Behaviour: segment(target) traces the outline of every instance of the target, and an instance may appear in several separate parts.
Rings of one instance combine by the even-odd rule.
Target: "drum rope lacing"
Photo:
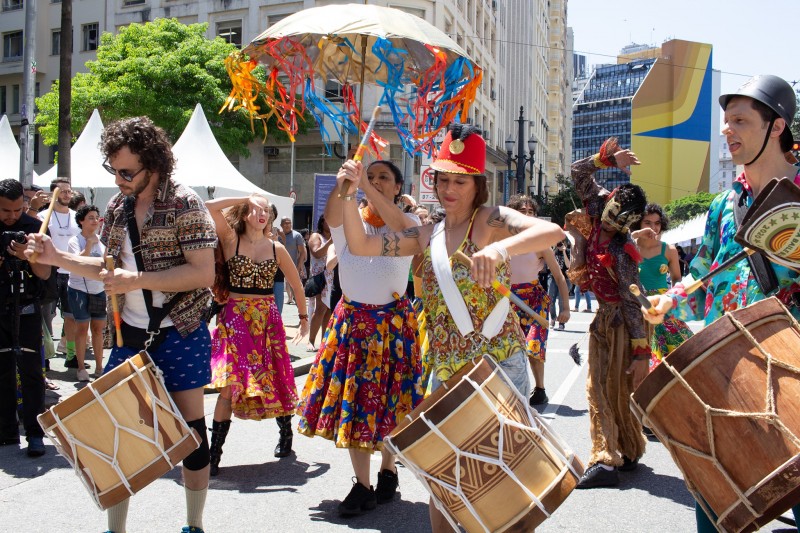
[[[456,457],[454,474],[456,485],[450,484],[416,468],[409,469],[433,496],[429,482],[434,483],[457,497],[486,532],[490,531],[461,488],[461,458],[472,459],[499,467],[511,480],[515,482],[548,519],[551,515],[542,502],[516,475],[503,461],[503,452],[504,426],[509,425],[526,430],[532,430],[542,444],[546,443],[553,444],[547,448],[577,478],[581,477],[572,464],[572,458],[574,454],[566,452],[568,448],[559,436],[553,433],[546,421],[530,408],[505,374],[501,367],[497,366],[490,377],[481,385],[468,376],[463,377],[463,381],[469,383],[484,403],[495,416],[499,423],[498,438],[498,458],[494,459],[462,450],[448,439],[436,425],[426,417],[424,412],[419,415],[420,420],[453,451]],[[529,418],[536,425],[528,426],[510,419],[499,411],[484,389],[494,375],[500,373],[519,402],[524,406]],[[438,498],[433,497],[433,502],[457,532],[459,526]],[[397,449],[391,442],[387,442],[392,451],[404,465],[411,465],[415,464],[406,458],[403,452]],[[559,482],[564,471],[562,466],[559,473],[543,493],[548,494],[555,483]],[[542,439],[544,432],[550,439]]]
[[[159,431],[159,419],[156,406],[177,415],[175,418],[183,428],[185,432],[197,442],[193,432],[185,422],[171,396],[167,394],[169,405],[159,398],[144,375],[150,365],[157,379],[164,385],[163,378],[163,373],[152,361],[140,368],[129,359],[124,362],[132,366],[133,372],[125,381],[129,381],[138,378],[150,399],[150,406],[153,416],[153,440],[143,434],[118,424],[114,416],[100,393],[94,387],[88,387],[97,402],[107,414],[109,420],[114,427],[114,435],[113,456],[91,447],[79,441],[71,434],[69,429],[57,413],[51,411],[56,424],[69,445],[74,461],[70,461],[76,473],[91,494],[97,505],[102,509],[96,483],[88,467],[80,470],[77,452],[78,447],[85,450],[94,455],[107,464],[118,477],[120,482],[131,495],[135,493],[121,467],[117,458],[119,447],[120,431],[124,431],[143,441],[150,443],[159,452],[170,468],[174,467],[167,450],[162,449],[158,441]],[[51,430],[45,430],[48,436],[62,456],[69,458]],[[151,461],[136,473],[137,474],[154,463]]]
[[[704,453],[663,434],[653,420],[633,401],[639,411],[644,425],[656,429],[659,434],[659,440],[667,447],[679,448],[689,454],[710,461],[724,477],[743,505],[756,518],[762,515],[753,508],[748,498],[739,488],[717,457],[713,426],[713,416],[736,417],[744,417],[762,420],[776,428],[780,433],[789,438],[796,447],[800,448],[800,438],[793,434],[778,417],[775,406],[775,394],[772,377],[772,370],[775,366],[796,374],[800,375],[800,368],[776,359],[767,351],[739,320],[729,313],[725,315],[739,331],[763,356],[766,366],[765,412],[748,413],[711,407],[695,391],[676,368],[669,364],[667,357],[660,363],[665,366],[675,378],[702,407],[705,413],[706,429],[710,454]],[[690,490],[700,495],[698,490],[686,475],[681,463],[676,461]],[[721,513],[716,513],[718,517],[717,524],[721,523],[738,503],[734,503]],[[800,324],[792,315],[787,313],[792,326],[796,331],[800,331]],[[709,516],[713,516],[702,497],[697,500]]]

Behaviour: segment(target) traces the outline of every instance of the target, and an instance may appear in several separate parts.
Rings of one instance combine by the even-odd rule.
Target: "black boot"
[[[216,476],[219,472],[219,465],[222,453],[222,448],[226,439],[230,426],[231,420],[220,422],[214,420],[212,426],[211,432],[210,453],[210,476]]]
[[[279,442],[274,451],[274,456],[280,458],[289,456],[292,450],[292,446],[293,434],[291,424],[292,415],[287,415],[285,416],[277,417],[276,420],[279,426],[280,432]]]

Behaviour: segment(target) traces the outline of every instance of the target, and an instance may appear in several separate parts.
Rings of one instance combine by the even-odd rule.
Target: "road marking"
[[[549,400],[547,407],[542,411],[540,411],[540,415],[551,422],[555,417],[557,411],[564,399],[571,389],[574,383],[577,379],[583,368],[583,364],[574,366],[555,393]],[[554,349],[547,352],[568,352],[568,350],[560,349]],[[588,345],[582,347],[585,351]]]

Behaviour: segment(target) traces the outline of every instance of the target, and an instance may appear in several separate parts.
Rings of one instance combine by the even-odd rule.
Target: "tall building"
[[[626,48],[616,64],[597,66],[573,105],[573,160],[594,154],[607,137],[616,136],[623,147],[631,147],[643,164],[632,168],[631,179],[617,169],[599,170],[597,177],[609,189],[630,181],[644,187],[650,201],[662,204],[698,191],[708,190],[709,178],[718,166],[717,150],[719,113],[716,98],[719,93],[719,73],[712,70],[712,45],[679,40],[669,40],[656,49],[644,49],[640,46]]]
[[[550,24],[548,58],[549,70],[547,92],[548,99],[547,116],[547,154],[545,163],[549,173],[551,187],[555,182],[553,178],[556,174],[569,175],[571,144],[571,117],[572,103],[571,99],[572,65],[572,43],[571,30],[566,26],[567,10],[567,0],[550,0],[549,5],[549,20]],[[540,164],[540,178],[547,178],[548,176],[542,173]],[[536,182],[540,188],[544,186],[541,179]]]
[[[469,121],[481,128],[487,140],[487,172],[492,190],[490,202],[500,202],[507,161],[504,142],[510,134],[517,135],[517,119],[520,106],[525,108],[526,134],[537,138],[536,161],[545,181],[562,170],[561,160],[569,151],[569,104],[551,91],[562,86],[560,79],[571,76],[566,54],[566,0],[370,0],[371,4],[386,5],[412,13],[449,34],[483,69],[483,81],[469,114]],[[86,71],[86,62],[95,58],[101,32],[116,32],[125,25],[173,17],[185,24],[208,23],[207,37],[221,37],[242,47],[270,26],[297,11],[321,5],[352,3],[352,0],[226,0],[222,2],[158,0],[73,0],[73,74]],[[3,39],[3,60],[0,64],[0,114],[7,113],[15,133],[19,129],[22,86],[22,35],[25,15],[24,0],[3,0],[0,28]],[[265,146],[259,140],[251,144],[249,157],[232,158],[235,165],[251,182],[283,196],[289,193],[292,174],[292,146],[269,140]],[[314,173],[336,173],[341,160],[324,154],[318,128],[314,127],[294,145],[294,189],[297,195],[297,211],[309,210],[314,197]],[[59,75],[60,1],[37,2],[37,83],[43,93]],[[404,169],[407,183],[418,183],[419,161],[404,154],[387,117],[380,118],[379,134],[390,141],[390,157]],[[35,171],[42,173],[52,165],[55,147],[44,147],[37,138]],[[377,93],[365,94],[364,108],[377,103]],[[529,168],[525,182],[531,184]],[[302,216],[297,225],[303,227]],[[206,109],[208,115],[216,110]]]
[[[728,143],[725,135],[719,134],[719,156],[718,171],[712,174],[709,181],[709,187],[707,192],[716,193],[731,188],[733,182],[741,171],[743,167],[738,167],[733,162]]]

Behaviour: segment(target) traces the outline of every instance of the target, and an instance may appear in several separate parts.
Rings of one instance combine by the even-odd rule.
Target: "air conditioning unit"
[[[263,150],[264,155],[270,157],[275,157],[279,155],[279,148],[275,147],[264,147]]]

